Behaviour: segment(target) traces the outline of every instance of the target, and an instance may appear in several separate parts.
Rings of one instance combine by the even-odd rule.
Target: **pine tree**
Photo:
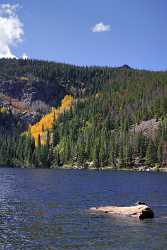
[[[151,165],[156,162],[157,158],[157,153],[155,147],[151,141],[150,141],[147,147],[145,159],[145,163],[148,165]]]
[[[162,163],[162,143],[161,139],[158,145],[157,151],[157,155],[158,161],[161,165]]]

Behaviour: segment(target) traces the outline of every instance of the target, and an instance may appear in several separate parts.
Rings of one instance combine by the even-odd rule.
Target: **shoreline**
[[[70,164],[66,164],[62,166],[52,166],[49,168],[43,167],[39,168],[23,166],[8,166],[0,165],[0,168],[4,168],[17,169],[17,168],[22,169],[39,169],[62,170],[79,170],[96,171],[121,171],[138,172],[160,172],[167,173],[167,167],[151,167],[143,166],[127,168],[124,167],[120,168],[115,168],[111,166],[101,167],[102,168],[90,167],[86,168],[81,166],[71,166]]]
[[[72,170],[86,170],[90,171],[88,170],[99,171],[105,171],[109,170],[116,171],[123,171],[140,172],[167,172],[167,166],[166,168],[164,167],[148,167],[144,166],[129,168],[115,168],[111,166],[102,167],[102,168],[91,167],[85,168],[81,166],[73,166],[65,164],[61,167],[53,167],[50,169],[55,169]]]

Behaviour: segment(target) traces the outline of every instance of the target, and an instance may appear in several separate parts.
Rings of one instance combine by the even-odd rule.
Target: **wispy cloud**
[[[110,25],[106,25],[102,22],[99,23],[98,23],[92,28],[92,32],[106,32],[111,30],[111,26]]]
[[[4,4],[0,4],[0,58],[15,58],[16,56],[11,52],[11,48],[12,46],[16,46],[18,43],[22,42],[22,38],[24,34],[23,25],[19,18],[17,14],[18,5]]]

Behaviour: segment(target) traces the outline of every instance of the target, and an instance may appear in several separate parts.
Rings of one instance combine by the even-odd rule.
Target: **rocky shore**
[[[167,172],[167,167],[161,166],[143,166],[127,167],[116,168],[112,166],[107,166],[98,168],[92,165],[91,165],[87,167],[79,165],[81,166],[69,164],[64,164],[63,166],[59,167],[57,167],[53,166],[53,168],[67,169],[71,169],[76,170],[76,169],[81,170],[90,170],[103,171],[107,170],[122,171],[126,171],[143,172]]]

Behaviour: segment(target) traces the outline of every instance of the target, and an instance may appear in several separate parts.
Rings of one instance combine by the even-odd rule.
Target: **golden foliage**
[[[101,92],[97,92],[95,96],[96,98],[103,97],[103,93]]]
[[[4,107],[0,107],[0,113],[6,113],[7,111],[8,110]]]
[[[32,126],[30,124],[29,128],[29,132],[31,135],[35,140],[35,144],[38,145],[38,140],[40,135],[41,140],[41,144],[46,144],[46,131],[50,130],[53,126],[54,123],[62,113],[69,109],[72,105],[73,101],[73,97],[69,95],[66,95],[62,101],[60,107],[56,109],[57,108],[52,108],[51,112],[50,112],[41,118],[41,120]]]
[[[24,81],[28,81],[29,79],[29,78],[25,76],[21,76],[19,79],[19,80]]]

